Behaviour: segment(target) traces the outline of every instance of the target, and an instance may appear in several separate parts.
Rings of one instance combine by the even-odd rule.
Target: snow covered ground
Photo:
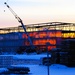
[[[34,54],[36,55],[13,55],[14,58],[17,59],[15,58],[20,59],[39,59],[44,57],[48,57],[47,56],[46,54],[38,55]]]
[[[50,74],[49,75],[75,75],[75,68],[70,68],[63,65],[55,64],[54,64],[50,66],[49,69]],[[47,66],[39,65],[18,65],[21,66],[25,66],[30,68],[30,73],[28,74],[33,75],[48,75],[48,74]]]
[[[75,75],[75,68],[70,68],[63,65],[55,64],[51,65],[49,68],[49,72],[50,74],[49,75]],[[17,66],[21,66],[25,67],[23,66],[28,67],[30,68],[30,70],[29,75],[48,75],[48,74],[47,66],[39,65],[19,65]],[[4,69],[5,72],[5,69],[1,68],[0,71],[1,73]],[[12,73],[11,75],[13,75]],[[7,69],[6,68],[6,70],[7,70]],[[16,75],[16,74],[15,73],[15,75]],[[17,73],[17,75],[18,75],[18,74]],[[20,73],[20,75],[21,75],[21,74]]]
[[[68,67],[64,65],[56,64],[52,64],[49,68],[49,70],[50,74],[49,75],[71,75],[75,75],[75,67]],[[29,65],[31,64],[24,65],[20,64],[16,66],[24,66],[22,67],[26,66],[24,67],[29,67],[30,69],[29,75],[47,75],[49,74],[46,72],[48,72],[47,68],[49,67],[42,65],[34,65],[36,64]],[[36,58],[40,59],[39,58],[47,55],[13,55],[14,58],[22,59],[26,59],[29,58],[27,59],[32,58],[38,59]],[[0,68],[0,73],[6,70],[8,69]],[[12,75],[12,74],[11,73],[11,75]]]
[[[4,57],[9,56],[11,56],[15,59],[39,59],[45,57],[47,57],[47,54],[37,54],[39,55],[35,54],[26,54],[24,55],[0,55],[1,56],[6,56]],[[50,57],[52,56],[50,55],[49,55]]]
[[[8,69],[6,68],[0,68],[0,73],[2,73],[8,71]]]

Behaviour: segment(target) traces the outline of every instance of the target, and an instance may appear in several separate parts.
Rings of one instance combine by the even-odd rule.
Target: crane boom
[[[23,23],[23,22],[19,16],[18,18],[18,16],[10,7],[5,1],[4,3],[8,8],[18,21],[20,24],[21,22],[22,28],[23,26],[24,32],[25,32],[27,36],[31,46],[33,46],[33,44],[26,30],[26,28],[24,24]]]

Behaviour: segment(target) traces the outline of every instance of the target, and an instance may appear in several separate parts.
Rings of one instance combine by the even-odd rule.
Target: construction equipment
[[[10,7],[6,2],[3,3],[6,5],[7,7],[15,17],[22,26],[26,35],[27,35],[30,44],[30,48],[29,49],[34,50],[35,49],[35,46],[33,44],[30,37],[28,34],[26,30],[26,28],[25,25],[23,23],[22,19]],[[28,48],[27,49],[28,49]]]

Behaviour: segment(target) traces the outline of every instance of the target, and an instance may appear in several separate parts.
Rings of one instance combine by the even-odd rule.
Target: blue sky
[[[10,7],[16,12],[19,17],[21,17],[22,21],[23,19],[24,24],[31,24],[38,23],[53,22],[70,22],[75,23],[75,0],[0,0],[0,28],[7,27],[11,27],[20,25],[16,19],[14,17],[10,11],[4,4],[4,2],[7,2]],[[4,11],[5,9],[5,13]]]

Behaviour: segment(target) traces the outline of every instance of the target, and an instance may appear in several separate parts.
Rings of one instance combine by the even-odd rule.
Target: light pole
[[[46,44],[47,56],[47,65],[48,75],[50,75],[49,70],[49,55],[48,46],[50,46],[50,43],[48,41]]]

